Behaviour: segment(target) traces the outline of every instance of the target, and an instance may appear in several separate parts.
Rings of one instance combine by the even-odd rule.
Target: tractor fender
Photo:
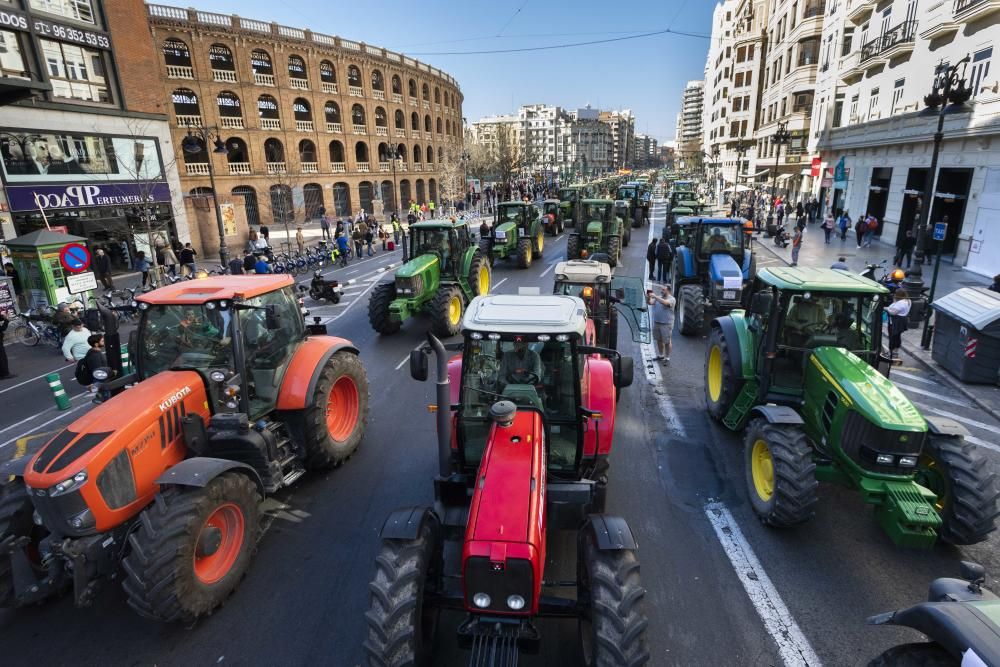
[[[359,355],[359,351],[349,340],[331,336],[312,336],[305,340],[294,354],[284,374],[276,403],[276,410],[302,410],[308,406],[323,368],[327,361],[337,352],[344,350]]]
[[[695,269],[694,256],[690,248],[686,246],[679,246],[676,251],[676,256],[675,260],[678,262],[678,266],[681,270],[680,277],[687,278],[694,277],[696,274]]]
[[[800,414],[790,407],[786,406],[772,405],[760,405],[755,407],[751,410],[751,414],[765,418],[770,424],[805,424]]]
[[[380,539],[392,539],[413,540],[418,538],[423,528],[429,520],[433,523],[432,528],[436,533],[440,522],[435,512],[427,507],[408,507],[395,510],[388,516],[380,531]]]
[[[470,246],[464,253],[462,257],[459,269],[459,278],[466,278],[469,274],[473,260],[477,255],[481,257],[482,253],[478,246]]]
[[[949,437],[961,437],[968,436],[969,432],[962,424],[952,419],[936,416],[926,416],[925,414],[924,418],[927,423],[928,429],[932,434]]]
[[[638,546],[633,534],[624,518],[612,515],[598,514],[589,515],[587,523],[583,530],[588,531],[594,536],[594,541],[598,549],[602,551],[637,550]]]
[[[752,349],[752,342],[745,318],[740,311],[714,319],[710,327],[720,329],[726,342],[731,356],[732,364],[731,370],[734,376],[752,380],[755,374],[752,355],[744,356],[743,351]]]
[[[612,363],[609,359],[591,356],[587,360],[581,384],[581,395],[587,408],[602,414],[601,420],[588,420],[584,434],[584,457],[608,455],[612,449],[616,417],[616,390],[614,382],[614,371]]]
[[[0,465],[0,484],[2,484],[4,478],[9,476],[18,477],[23,477],[26,468],[34,456],[30,453],[15,459],[6,461]]]
[[[232,470],[246,476],[253,481],[261,497],[265,497],[265,489],[259,475],[255,469],[244,463],[232,460],[209,457],[193,457],[179,462],[162,473],[156,480],[156,484],[195,487],[201,488],[206,486],[214,479],[224,473]]]

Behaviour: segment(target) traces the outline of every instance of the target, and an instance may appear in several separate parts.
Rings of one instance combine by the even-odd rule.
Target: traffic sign
[[[948,224],[949,223],[939,222],[935,223],[933,233],[933,240],[938,241],[943,241],[945,240]]]
[[[73,243],[65,246],[60,253],[60,261],[64,269],[72,273],[77,273],[85,270],[89,267],[91,259],[89,250],[81,244]]]
[[[72,294],[77,294],[91,290],[97,289],[97,282],[95,274],[90,271],[70,275],[66,276],[66,283],[68,291]]]

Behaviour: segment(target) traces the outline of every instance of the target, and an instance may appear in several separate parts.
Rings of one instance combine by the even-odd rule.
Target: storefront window
[[[92,6],[90,0],[29,0],[29,4],[32,9],[78,21],[91,24],[96,24],[94,11]]]
[[[27,75],[25,63],[18,34],[10,31],[0,30],[0,73],[4,77],[22,78],[26,79],[31,78]]]
[[[53,87],[54,97],[110,104],[111,98],[105,72],[103,56],[101,52],[69,44],[40,39],[47,70]]]

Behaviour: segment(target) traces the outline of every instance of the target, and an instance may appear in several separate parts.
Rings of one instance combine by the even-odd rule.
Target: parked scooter
[[[773,239],[775,246],[783,248],[789,244],[791,236],[790,235],[783,225],[780,225],[776,230],[773,236]]]
[[[309,294],[311,298],[317,301],[325,299],[335,304],[339,303],[341,298],[342,290],[339,285],[339,281],[335,279],[327,280],[323,278],[321,270],[315,270],[309,289]]]

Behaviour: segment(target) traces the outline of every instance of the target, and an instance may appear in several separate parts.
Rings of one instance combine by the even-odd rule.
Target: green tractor
[[[627,245],[630,228],[614,211],[614,201],[609,199],[585,199],[580,202],[580,219],[585,226],[582,232],[576,230],[570,234],[567,241],[567,260],[586,259],[598,253],[606,254],[610,265],[613,269],[620,261],[622,244]]]
[[[616,200],[626,202],[628,211],[627,218],[632,227],[638,228],[648,221],[649,213],[649,187],[637,181],[631,181],[617,187]]]
[[[407,319],[421,311],[430,315],[433,333],[439,337],[452,336],[458,333],[465,307],[473,297],[488,294],[492,280],[490,264],[474,243],[468,223],[464,221],[453,223],[446,220],[434,220],[410,225],[409,238],[412,259],[396,270],[394,282],[383,282],[372,291],[368,306],[368,315],[371,326],[378,334],[388,335],[398,332]]]
[[[532,204],[516,201],[499,203],[491,235],[480,239],[480,251],[492,266],[496,259],[517,259],[518,267],[524,269],[530,267],[535,258],[541,259],[543,254],[545,229],[537,208]]]
[[[882,314],[889,290],[866,278],[834,270],[785,267],[762,269],[754,280],[750,311],[737,310],[713,321],[707,347],[705,393],[709,415],[734,431],[744,430],[744,461],[748,492],[753,509],[765,524],[787,528],[807,521],[815,511],[818,481],[833,482],[860,491],[863,501],[874,506],[877,522],[898,546],[930,548],[938,538],[957,546],[982,542],[995,527],[1000,491],[984,455],[965,439],[965,428],[954,421],[923,415],[888,378],[892,360],[882,349]]]

